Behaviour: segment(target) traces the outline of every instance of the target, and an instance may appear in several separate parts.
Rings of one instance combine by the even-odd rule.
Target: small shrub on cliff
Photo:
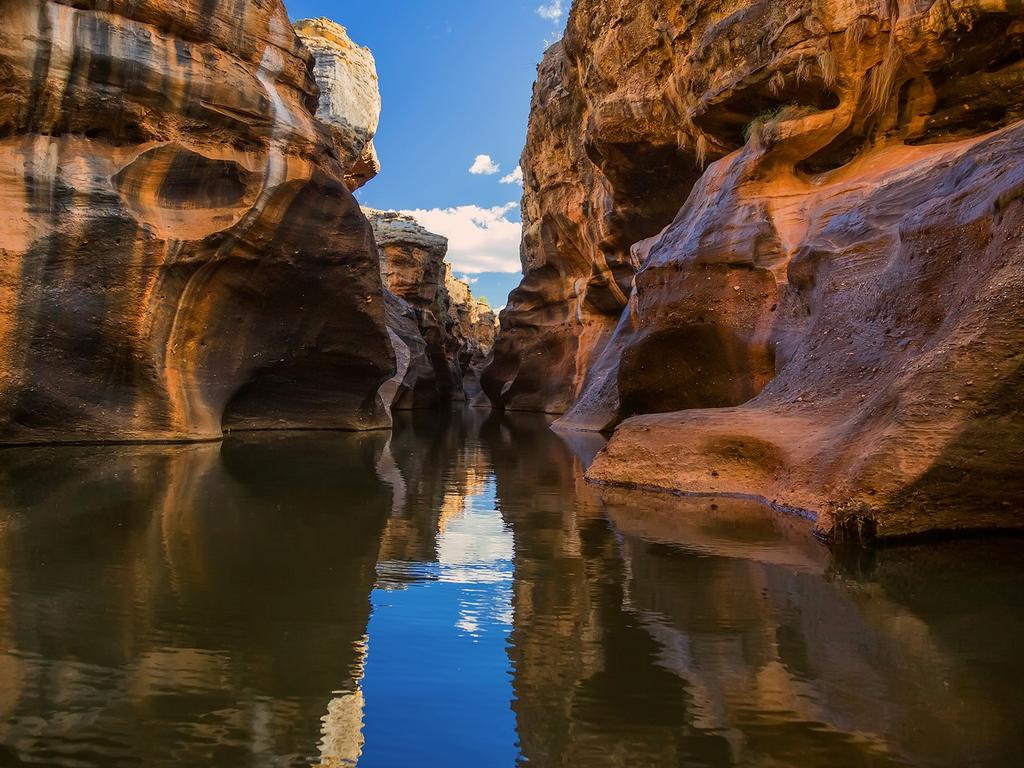
[[[763,112],[755,117],[744,129],[743,134],[745,140],[749,143],[753,139],[756,144],[761,145],[769,144],[772,140],[775,128],[782,123],[792,120],[803,118],[820,111],[814,107],[806,105],[789,104]]]

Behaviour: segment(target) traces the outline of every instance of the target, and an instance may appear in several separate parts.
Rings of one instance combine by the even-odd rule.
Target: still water
[[[872,557],[838,560],[811,539],[807,523],[727,500],[692,501],[594,489],[581,480],[600,438],[561,439],[539,418],[494,418],[472,412],[401,418],[394,432],[361,435],[317,433],[233,437],[221,445],[47,448],[0,451],[0,766],[322,766],[332,768],[622,766],[1024,766],[1024,570],[1021,541],[975,541],[884,550]]]

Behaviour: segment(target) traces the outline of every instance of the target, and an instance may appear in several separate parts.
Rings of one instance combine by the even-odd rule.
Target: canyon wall
[[[815,513],[821,534],[889,537],[935,530],[1018,527],[1024,524],[1024,344],[1024,4],[1017,0],[750,2],[576,1],[563,42],[550,48],[539,71],[524,166],[524,282],[511,297],[483,386],[496,406],[564,413],[559,427],[617,431],[590,471],[592,481],[695,493],[747,495]]]
[[[491,349],[496,331],[496,318],[486,303],[474,298],[468,284],[454,277],[451,266],[444,260],[448,250],[448,239],[424,229],[414,218],[400,213],[370,210],[368,214],[380,254],[380,267],[389,305],[389,324],[399,359],[400,383],[392,391],[393,407],[400,409],[431,407],[441,403],[471,399],[479,393],[479,370]]]
[[[588,371],[613,332],[629,297],[631,283],[639,262],[632,244],[657,232],[671,219],[699,172],[695,158],[677,145],[677,128],[668,117],[658,67],[671,61],[671,52],[659,51],[648,38],[658,37],[644,13],[624,22],[622,3],[577,3],[564,40],[549,47],[538,70],[526,147],[521,163],[524,173],[522,265],[525,279],[509,297],[492,362],[482,380],[492,404],[509,409],[561,413],[568,409],[580,393]],[[617,90],[610,79],[618,74],[630,47],[644,56],[630,60],[638,69],[627,86]],[[591,40],[589,28],[602,36],[601,45]]]
[[[347,161],[365,154],[365,146],[344,155],[327,126],[316,119],[318,93],[311,56],[293,31],[281,1],[255,3],[143,0],[131,3],[1,0],[0,41],[0,442],[216,438],[226,429],[293,427],[375,428],[389,423],[377,389],[394,374],[394,355],[385,325],[385,307],[371,228],[346,187]]]

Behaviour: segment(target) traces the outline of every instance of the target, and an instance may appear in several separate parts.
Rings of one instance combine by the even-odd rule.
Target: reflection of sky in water
[[[362,688],[366,703],[364,752],[358,764],[363,768],[443,764],[447,766],[511,766],[518,755],[514,716],[510,707],[512,689],[506,645],[512,622],[513,535],[506,529],[496,508],[494,481],[486,481],[478,494],[465,497],[451,513],[452,499],[445,500],[449,512],[441,521],[436,563],[378,563],[378,585],[372,594],[373,613],[369,625],[369,650]]]

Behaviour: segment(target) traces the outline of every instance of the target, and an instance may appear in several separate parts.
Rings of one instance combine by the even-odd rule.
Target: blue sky
[[[494,306],[503,306],[508,292],[518,283],[519,184],[500,182],[516,169],[525,138],[532,86],[545,43],[557,38],[564,26],[568,0],[374,0],[368,4],[338,0],[284,0],[292,19],[325,16],[346,26],[353,40],[370,48],[375,56],[384,105],[376,141],[383,172],[359,192],[359,200],[369,207],[412,211],[428,228],[450,237],[450,258],[458,274],[469,273],[475,294],[486,296]]]

